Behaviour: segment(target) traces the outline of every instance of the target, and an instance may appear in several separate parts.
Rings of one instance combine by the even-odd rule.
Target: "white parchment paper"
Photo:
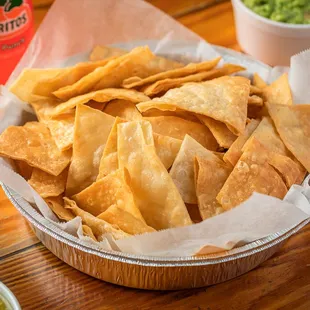
[[[7,83],[8,87],[25,67],[37,68],[54,67],[73,64],[86,59],[91,49],[97,44],[118,46],[129,49],[139,45],[148,45],[155,53],[190,60],[200,60],[213,58],[221,53],[196,35],[157,9],[145,2],[137,0],[73,0],[67,1],[57,0],[53,5],[36,34],[34,39]],[[307,178],[302,186],[294,185],[288,193],[284,201],[260,194],[256,194],[236,208],[225,213],[191,226],[166,230],[115,241],[108,236],[98,245],[103,249],[117,249],[125,252],[157,256],[185,256],[212,253],[231,249],[235,246],[253,241],[295,226],[310,217],[310,189]],[[289,72],[289,78],[296,103],[310,103],[310,52],[306,51],[293,57],[290,68],[271,68],[242,55],[226,51],[222,61],[242,64],[248,68],[248,75],[257,72],[270,83],[283,72]],[[0,181],[7,185],[35,206],[45,218],[49,219],[53,224],[86,242],[93,244],[91,239],[83,235],[80,218],[78,217],[67,223],[61,223],[50,210],[44,201],[21,176],[15,173],[9,161],[0,158]],[[4,87],[0,99],[0,133],[9,125],[21,125],[34,117],[28,105],[21,102]]]

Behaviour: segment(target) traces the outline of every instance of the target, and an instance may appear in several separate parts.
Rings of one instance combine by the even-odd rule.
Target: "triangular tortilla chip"
[[[45,200],[47,204],[50,208],[57,216],[59,219],[63,220],[68,221],[72,220],[75,216],[70,210],[66,209],[65,209],[63,200],[64,199],[60,196],[56,197],[50,197],[45,199]]]
[[[310,105],[306,104],[302,105],[296,105],[288,106],[284,105],[266,104],[271,117],[274,122],[276,129],[285,145],[305,168],[310,172],[310,159],[309,155],[310,145],[310,125],[309,121],[310,117]]]
[[[252,119],[246,126],[244,133],[237,138],[228,150],[224,155],[223,160],[228,163],[229,163],[233,166],[235,166],[242,154],[242,149],[244,145],[259,124],[260,123],[258,120]]]
[[[29,102],[31,98],[33,90],[35,86],[41,79],[52,78],[63,72],[64,72],[68,69],[24,69],[19,76],[15,82],[10,86],[9,90],[21,100],[27,102]]]
[[[191,63],[183,67],[163,72],[150,76],[146,78],[142,78],[137,76],[129,77],[123,81],[122,86],[126,88],[135,88],[161,80],[169,78],[176,78],[185,76],[203,71],[211,70],[213,68],[217,65],[221,58],[219,56],[218,58],[211,60],[199,63]]]
[[[91,91],[109,88],[120,87],[123,80],[134,75],[145,76],[146,66],[154,56],[148,47],[137,47],[131,51],[131,52],[111,60],[104,66],[96,69],[73,84],[59,89],[53,92],[55,96],[63,100],[67,100],[74,97],[85,94]]]
[[[268,162],[269,158],[268,150],[254,138],[251,142],[251,146],[246,149],[239,160],[216,198],[225,210],[228,210],[235,207],[250,197],[255,192],[272,196],[282,199],[288,191],[286,186],[280,175],[276,171]]]
[[[148,232],[153,232],[156,230],[155,229],[149,226],[137,218],[135,217],[130,213],[115,205],[112,205],[104,212],[97,216],[97,218],[101,219],[111,224],[116,225],[125,232],[132,235],[141,234]]]
[[[60,195],[65,192],[65,188],[68,172],[67,168],[60,174],[58,176],[54,176],[34,167],[31,177],[28,181],[28,182],[33,188],[35,190],[39,193],[40,196],[44,198],[49,197],[55,197]]]
[[[258,107],[262,107],[263,105],[263,99],[260,97],[256,95],[253,95],[249,97],[248,100],[248,105]]]
[[[53,77],[46,78],[40,79],[34,87],[32,93],[37,95],[49,97],[54,95],[52,93],[63,87],[74,84],[82,78],[98,68],[105,66],[111,59],[105,59],[107,60],[102,60],[94,62],[81,62],[74,66],[69,68]]]
[[[184,110],[204,115],[225,123],[227,126],[231,126],[236,133],[242,134],[246,125],[247,111],[247,105],[250,88],[250,81],[243,77],[231,77],[226,76],[200,83],[188,83],[179,88],[171,89],[163,96],[159,98],[155,98],[151,101],[143,102],[137,105],[140,112],[144,112],[150,109],[155,108],[162,110],[174,111],[178,109]]]
[[[200,157],[195,157],[195,184],[196,192],[200,214],[203,220],[224,212],[224,210],[221,205],[217,202],[216,197],[219,192],[223,186],[232,170],[230,166],[226,165],[224,162],[221,164],[217,161],[205,159]]]
[[[116,117],[108,138],[100,160],[99,171],[97,178],[97,180],[98,180],[108,175],[114,171],[118,170],[118,165],[117,144],[117,125],[120,123],[126,122],[125,121],[118,117]]]
[[[142,93],[132,90],[118,89],[108,88],[101,90],[95,91],[82,95],[72,98],[69,100],[58,105],[53,112],[53,116],[66,112],[74,108],[80,104],[84,104],[92,100],[99,102],[106,102],[110,101],[114,99],[121,99],[130,101],[136,103],[149,100],[149,98]]]
[[[66,208],[68,209],[77,216],[81,216],[83,223],[90,227],[98,241],[101,241],[105,234],[109,233],[116,239],[120,239],[125,238],[130,236],[130,235],[121,230],[118,226],[114,225],[112,225],[101,219],[99,219],[91,214],[79,208],[75,202],[75,201],[69,199],[65,197],[64,199],[65,207]]]
[[[59,115],[53,119],[48,120],[46,123],[57,146],[62,152],[71,148],[73,143],[74,131],[75,114],[76,113],[73,112]]]
[[[195,189],[194,166],[194,159],[196,155],[202,158],[212,160],[221,163],[221,160],[212,152],[208,150],[187,134],[184,139],[179,152],[172,166],[170,171],[170,175],[179,191],[185,203],[196,204],[197,200]]]
[[[136,107],[136,106],[133,102],[125,100],[113,100],[107,104],[103,111],[106,113],[111,115],[115,117],[117,116],[121,118],[130,121],[143,119],[141,114]]]
[[[107,210],[110,206],[115,205],[120,208],[131,214],[136,218],[143,222],[145,221],[135,203],[132,192],[128,184],[130,180],[128,173],[125,169],[120,169],[95,182],[81,192],[72,197],[82,209],[96,216]]]
[[[196,114],[181,110],[171,111],[164,111],[156,109],[151,109],[141,114],[145,117],[149,117],[168,116],[173,116],[177,117],[193,122],[200,123],[200,122],[197,117]]]
[[[215,138],[219,145],[220,146],[224,148],[229,148],[232,144],[237,138],[237,136],[232,133],[227,127],[224,123],[218,121],[206,116],[201,115],[197,115],[198,119],[206,126],[207,126]]]
[[[158,156],[165,167],[167,169],[169,169],[172,165],[181,146],[182,142],[182,140],[176,139],[171,137],[153,133],[154,143],[155,148]]]
[[[220,77],[225,75],[229,75],[246,69],[237,65],[230,64],[226,64],[221,68],[219,68],[208,71],[204,71],[183,77],[177,78],[169,78],[160,80],[147,86],[141,90],[148,96],[152,97],[155,95],[168,91],[170,89],[179,87],[186,83],[191,82],[199,82],[209,80]]]
[[[253,85],[261,89],[265,88],[265,87],[269,85],[256,73],[254,73],[253,78]]]
[[[251,97],[253,95],[262,96],[263,92],[264,91],[260,88],[256,86],[252,85],[250,85],[250,93]]]
[[[66,190],[66,195],[71,196],[83,190],[96,180],[99,170],[100,159],[109,134],[114,122],[114,117],[111,116],[102,112],[83,105],[77,105],[74,129],[73,153],[68,175]]]
[[[274,104],[291,105],[293,104],[293,100],[287,74],[285,73],[275,81],[271,84],[263,89],[263,94],[265,101],[266,101],[270,104]]]
[[[58,104],[60,103],[58,99],[49,98],[45,97],[37,96],[34,98],[32,95],[30,102],[29,101],[30,104],[33,108],[37,117],[40,122],[45,122],[50,119],[51,119],[53,113]]]
[[[167,171],[157,155],[153,141],[151,123],[144,121],[134,122],[129,122],[118,125],[118,158],[120,168],[127,167],[131,178],[131,187],[138,207],[147,224],[157,230],[188,225],[192,223],[186,208],[179,193]]]
[[[33,167],[29,166],[26,162],[18,160],[15,160],[15,164],[18,175],[19,173],[25,180],[29,180],[31,177],[33,169]]]
[[[0,155],[14,159],[24,161],[29,165],[40,169],[55,176],[59,175],[69,164],[71,156],[71,152],[61,152],[55,143],[47,127],[42,123],[32,122],[22,126],[11,126],[5,129],[5,130],[0,136]]]
[[[95,241],[97,241],[97,240],[93,232],[90,227],[86,225],[82,225],[83,234],[88,237]]]
[[[94,47],[91,53],[89,58],[91,61],[95,61],[102,60],[112,57],[117,57],[125,54],[129,52],[128,51],[118,48],[98,45]]]
[[[214,151],[218,149],[218,144],[214,137],[210,131],[207,127],[200,123],[192,122],[178,117],[170,116],[161,116],[157,117],[145,117],[144,119],[150,122],[152,126],[153,131],[158,134],[169,136],[176,139],[183,140],[186,134],[188,134],[202,145],[208,149]]]

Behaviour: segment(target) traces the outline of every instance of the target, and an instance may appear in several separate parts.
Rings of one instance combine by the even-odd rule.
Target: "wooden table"
[[[46,249],[35,236],[27,223],[0,190],[0,278],[13,292],[17,297],[23,309],[92,309],[208,309],[212,310],[221,309],[310,309],[310,225],[306,227],[288,241],[278,253],[259,267],[244,275],[224,283],[205,288],[171,292],[144,291],[120,287],[94,279],[66,265]],[[152,0],[151,2],[212,43],[232,48],[239,49],[235,36],[231,4],[227,1],[205,0],[170,0]],[[40,24],[52,1],[48,0],[34,0],[36,27]]]

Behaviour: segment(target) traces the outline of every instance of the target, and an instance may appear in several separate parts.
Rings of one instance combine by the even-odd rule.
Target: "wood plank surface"
[[[0,190],[0,278],[13,292],[21,303],[22,309],[91,309],[190,309],[211,310],[234,309],[238,310],[249,309],[281,309],[286,310],[297,309],[310,309],[310,224],[291,238],[277,254],[257,268],[246,274],[230,281],[207,288],[170,292],[145,291],[119,287],[90,277],[63,263],[43,246],[35,236],[28,224]],[[149,2],[166,12],[211,43],[233,48],[239,50],[239,46],[236,41],[232,9],[230,1],[212,0],[149,0]],[[33,0],[34,5],[35,27],[39,26],[53,0]]]

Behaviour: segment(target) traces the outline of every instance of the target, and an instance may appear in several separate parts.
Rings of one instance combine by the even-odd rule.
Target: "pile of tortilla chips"
[[[219,65],[220,58],[198,63],[183,64],[153,54],[148,47],[138,47],[130,51],[97,46],[90,55],[90,61],[67,68],[57,69],[25,69],[11,88],[11,92],[32,106],[39,122],[29,122],[22,126],[10,126],[0,135],[0,155],[14,160],[16,169],[45,200],[50,208],[61,220],[68,221],[77,216],[81,216],[84,234],[97,241],[101,241],[108,232],[116,239],[158,230],[190,225],[219,214],[237,206],[256,192],[283,198],[292,185],[301,183],[310,167],[310,160],[306,151],[310,149],[310,105],[294,105],[287,76],[283,75],[269,86],[256,74],[252,81],[235,73],[246,69],[234,64]]]

